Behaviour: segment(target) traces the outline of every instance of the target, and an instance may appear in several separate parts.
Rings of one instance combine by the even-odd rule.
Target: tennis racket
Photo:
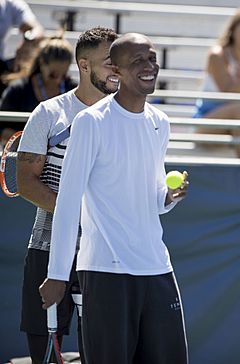
[[[48,337],[48,342],[43,364],[55,363],[60,364],[64,364],[64,362],[61,354],[57,336],[57,307],[56,303],[55,303],[47,309],[47,323],[49,336]]]
[[[2,153],[0,168],[0,180],[2,191],[9,197],[15,197],[19,195],[17,187],[16,168],[17,154],[17,150],[20,140],[23,131],[18,131],[12,135],[7,142]]]
[[[11,136],[7,142],[2,153],[0,169],[0,182],[3,192],[9,197],[15,197],[19,196],[17,185],[16,170],[17,155],[17,151],[20,140],[23,131],[18,131]],[[49,143],[48,146],[49,148],[57,145],[70,136],[70,126],[67,127],[60,132],[49,139]]]

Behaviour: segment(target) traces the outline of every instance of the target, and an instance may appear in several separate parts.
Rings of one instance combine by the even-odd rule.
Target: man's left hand
[[[66,288],[66,284],[65,281],[58,280],[46,278],[39,288],[40,296],[41,294],[43,305],[41,306],[45,309],[46,309],[55,303],[59,304],[62,300],[64,296]]]
[[[172,202],[179,202],[185,198],[186,196],[189,183],[188,179],[187,181],[188,175],[189,174],[185,171],[181,174],[183,174],[184,180],[182,184],[179,188],[175,189],[172,189],[168,188],[168,193],[166,199],[166,205],[170,204]]]

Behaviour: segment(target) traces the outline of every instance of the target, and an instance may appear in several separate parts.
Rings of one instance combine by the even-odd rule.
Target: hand
[[[185,170],[182,174],[183,174],[184,180],[181,186],[177,189],[172,189],[168,188],[168,192],[166,200],[168,204],[172,202],[178,202],[182,200],[186,197],[187,191],[187,190],[189,183],[187,179],[188,178],[188,174]]]
[[[40,285],[39,290],[40,294],[42,298],[43,306],[42,304],[43,309],[46,309],[55,303],[59,304],[62,300],[64,296],[66,288],[66,283],[63,281],[48,278],[44,280],[44,282]]]

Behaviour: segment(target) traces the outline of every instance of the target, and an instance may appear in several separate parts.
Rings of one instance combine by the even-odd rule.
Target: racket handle
[[[57,304],[55,303],[47,309],[47,324],[49,332],[56,332],[57,330]]]

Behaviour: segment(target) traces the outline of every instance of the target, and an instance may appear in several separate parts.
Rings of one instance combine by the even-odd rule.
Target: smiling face
[[[159,70],[159,66],[156,59],[156,51],[153,46],[149,39],[143,36],[139,36],[129,40],[123,45],[120,47],[121,51],[116,53],[120,54],[119,58],[116,62],[121,84],[121,89],[125,89],[125,92],[131,93],[132,96],[146,96],[154,91],[157,75]]]
[[[113,72],[112,68],[112,64],[110,59],[109,50],[111,43],[104,41],[99,44],[97,48],[91,51],[91,57],[89,57],[90,61],[90,80],[93,86],[97,89],[104,94],[110,94],[117,91],[119,83],[118,76]]]

